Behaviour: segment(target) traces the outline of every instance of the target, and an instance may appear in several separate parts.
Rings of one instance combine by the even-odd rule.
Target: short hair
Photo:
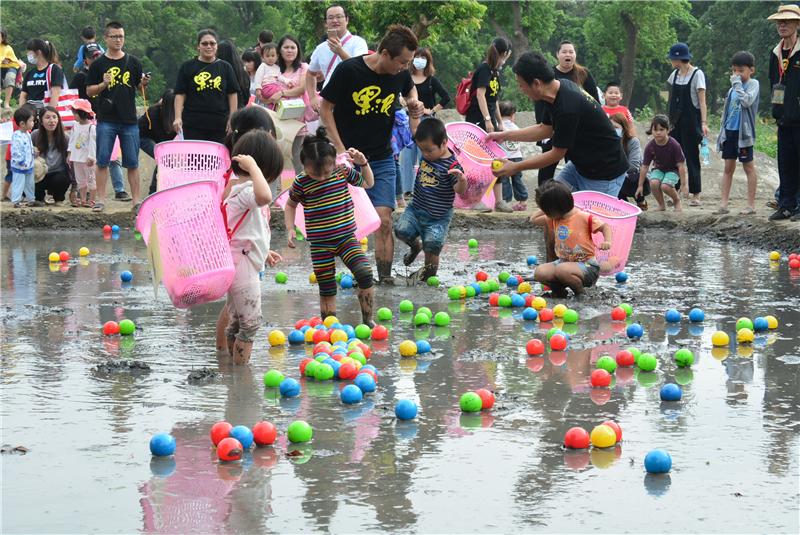
[[[278,62],[277,62],[281,72],[284,72],[289,65],[286,64],[283,58],[280,50],[286,41],[291,41],[297,46],[297,53],[295,58],[291,64],[292,68],[297,71],[301,68],[303,55],[302,46],[297,38],[290,34],[286,34],[277,42],[278,56]]]
[[[269,133],[272,137],[277,138],[277,132],[273,121],[265,109],[259,106],[248,106],[234,112],[231,117],[230,122],[231,131],[227,135],[224,143],[230,152],[238,140],[247,133],[253,130],[263,130]]]
[[[517,111],[516,105],[512,102],[508,100],[504,100],[499,102],[498,104],[501,117],[509,117],[515,114]]]
[[[274,138],[267,132],[263,130],[253,130],[241,136],[234,146],[230,156],[242,155],[248,155],[252,157],[264,175],[267,182],[272,182],[282,174],[284,160],[283,155]],[[236,161],[232,161],[232,169],[237,175],[244,174]]]
[[[301,149],[300,156],[301,163],[305,166],[307,164],[316,171],[321,171],[326,162],[331,161],[335,162],[337,154],[336,149],[327,136],[327,131],[325,127],[320,126],[314,135],[309,135],[304,138]]]
[[[739,51],[734,54],[731,61],[731,65],[734,66],[755,67],[755,58],[753,54],[748,51]]]
[[[272,31],[268,30],[264,30],[259,33],[258,37],[258,41],[265,44],[270,43],[274,40],[274,34]]]
[[[327,18],[327,13],[330,9],[335,8],[341,8],[343,12],[345,19],[349,20],[349,15],[345,6],[337,4],[334,4],[326,8],[326,16]]]
[[[199,31],[197,35],[197,44],[199,45],[203,37],[207,35],[211,35],[215,40],[215,41],[219,41],[217,34],[213,29],[206,28]]]
[[[651,135],[653,130],[656,126],[663,128],[669,131],[670,129],[670,121],[667,115],[659,114],[654,116],[646,133],[647,135]]]
[[[104,34],[108,35],[109,31],[109,30],[116,29],[124,29],[122,23],[118,21],[110,21],[105,25]]]
[[[261,47],[261,57],[263,58],[264,55],[266,51],[271,50],[275,50],[277,56],[278,54],[278,48],[277,44],[273,42],[270,42],[265,44]]]
[[[574,207],[574,200],[570,188],[564,183],[554,180],[549,180],[535,190],[535,201],[539,207],[546,215],[552,219],[561,218],[571,211]]]
[[[440,119],[434,118],[430,118],[420,122],[414,135],[414,141],[419,142],[428,140],[440,147],[446,143],[448,138],[445,124]]]
[[[606,84],[606,85],[603,92],[607,92],[611,87],[618,87],[621,91],[621,86],[620,82],[616,81],[611,81]]]
[[[388,52],[391,58],[395,58],[401,54],[405,48],[412,52],[416,51],[418,47],[418,41],[416,36],[411,29],[406,26],[398,24],[393,24],[388,27],[387,31],[379,43],[377,52],[380,53],[384,50]]]
[[[95,29],[91,26],[87,26],[82,29],[81,33],[81,37],[85,39],[93,39],[96,37],[96,33]]]
[[[18,125],[27,121],[34,116],[34,109],[28,105],[24,105],[15,110],[13,116],[14,124]]]
[[[512,71],[530,85],[537,79],[544,83],[549,83],[555,79],[553,68],[544,57],[543,55],[537,52],[526,52],[519,57],[513,67]]]
[[[258,53],[254,50],[247,50],[242,53],[241,60],[245,63],[251,62],[256,64],[256,68],[261,62],[261,58]]]

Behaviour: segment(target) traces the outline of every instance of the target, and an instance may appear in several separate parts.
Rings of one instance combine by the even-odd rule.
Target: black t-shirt
[[[179,70],[175,86],[175,93],[185,95],[185,99],[182,117],[183,122],[187,127],[205,130],[224,130],[226,126],[230,113],[228,94],[238,94],[240,89],[232,66],[225,61],[218,59],[211,63],[207,63],[195,58],[184,63]]]
[[[105,55],[100,56],[90,66],[87,77],[86,84],[90,86],[102,83],[105,74],[110,73],[112,77],[108,87],[93,99],[98,121],[131,124],[136,124],[137,118],[135,101],[137,90],[140,84],[143,72],[142,64],[137,58],[125,52],[124,57],[117,59],[112,59]],[[105,99],[110,99],[113,104],[110,110],[105,110],[101,102]]]
[[[40,71],[34,68],[27,71],[25,75],[22,87],[22,91],[26,93],[28,101],[43,101],[45,97],[45,92],[51,87],[62,87],[64,76],[61,67],[55,64],[51,64]],[[47,69],[52,67],[50,75],[50,84],[48,87],[47,78]]]
[[[483,122],[483,117],[476,97],[478,88],[486,88],[485,96],[488,109],[490,116],[494,117],[496,109],[496,103],[500,96],[501,84],[499,72],[490,68],[490,66],[484,61],[475,71],[473,75],[471,87],[471,93],[472,97],[470,106],[466,115],[468,117],[477,117]],[[468,118],[468,121],[473,122]]]
[[[551,140],[553,147],[567,149],[566,157],[575,165],[579,173],[586,178],[596,180],[611,180],[627,172],[628,164],[622,145],[612,124],[598,102],[584,90],[568,80],[560,80],[561,84],[553,104],[543,101],[541,123],[553,126],[554,131]]]
[[[598,99],[598,91],[596,83],[590,72],[586,69],[586,77],[584,81],[580,86],[591,96],[596,100]],[[553,67],[555,78],[561,80],[568,80],[578,85],[577,78],[577,74],[574,68],[566,73],[561,71],[557,68]],[[536,102],[534,106],[535,114],[538,122],[541,122],[541,117],[543,110],[541,102]]]
[[[89,100],[92,105],[93,110],[95,106],[94,99],[89,97],[86,90],[87,84],[87,79],[88,73],[86,69],[82,69],[74,75],[72,80],[70,84],[70,89],[78,89],[79,98]]]
[[[418,98],[426,108],[431,109],[436,105],[436,97],[438,94],[440,104],[444,109],[450,101],[451,97],[438,79],[434,76],[430,76],[420,84],[415,84]]]
[[[334,118],[339,135],[346,148],[353,147],[363,152],[368,159],[373,160],[385,159],[392,155],[391,140],[395,112],[399,105],[397,94],[408,95],[414,86],[409,72],[406,69],[395,75],[385,74],[378,75],[368,67],[362,56],[345,60],[338,65],[321,93],[324,99],[334,104]]]
[[[142,114],[138,121],[139,130],[140,134],[140,138],[147,138],[152,139],[155,143],[159,143],[172,140],[176,137],[176,133],[165,129],[163,121],[162,106],[160,103],[149,107],[146,114]]]

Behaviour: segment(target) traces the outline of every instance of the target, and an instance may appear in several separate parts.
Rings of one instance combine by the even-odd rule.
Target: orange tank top
[[[547,219],[552,226],[555,237],[555,251],[558,258],[564,261],[573,262],[585,262],[595,257],[595,246],[591,235],[599,230],[603,223],[594,219],[591,214],[575,208],[568,217],[560,219]]]

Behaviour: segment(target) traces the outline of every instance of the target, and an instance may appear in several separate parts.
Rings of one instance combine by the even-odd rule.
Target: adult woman
[[[450,95],[435,75],[436,71],[430,50],[424,46],[416,50],[415,55],[409,68],[411,76],[417,90],[418,99],[423,103],[424,107],[422,119],[435,116],[438,111],[445,108],[450,101]],[[405,194],[409,195],[413,190],[415,178],[414,173],[414,166],[418,164],[420,157],[420,151],[414,143],[412,146],[402,150],[400,154],[401,177],[402,189],[397,190],[398,195]]]
[[[294,36],[286,34],[278,41],[278,63],[281,73],[275,83],[262,85],[261,91],[262,99],[269,104],[277,104],[280,100],[301,98],[305,92],[305,75],[309,65],[302,61],[302,48],[298,40]],[[296,173],[300,173],[303,169],[300,159],[300,153],[303,139],[308,132],[304,125],[298,132],[292,144],[292,163]]]
[[[198,57],[184,63],[179,69],[175,87],[175,110],[174,131],[183,133],[185,139],[206,140],[220,143],[224,141],[230,115],[237,110],[239,86],[233,67],[227,62],[217,59],[217,36],[213,30],[205,29],[198,32],[197,43]]]
[[[58,54],[51,42],[36,38],[28,41],[27,46],[27,61],[35,66],[35,69],[28,70],[25,75],[19,99],[19,105],[21,106],[27,103],[32,105],[38,110],[44,108],[45,91],[50,91],[50,104],[56,108],[64,80],[64,75],[59,63]]]
[[[171,89],[166,89],[159,102],[148,108],[147,113],[138,118],[140,149],[154,159],[154,149],[156,144],[174,139],[176,135],[173,127],[175,92]],[[157,190],[157,168],[154,168],[149,189],[150,195]]]
[[[249,78],[249,96],[255,96],[257,87],[255,77],[255,75],[261,63],[261,58],[257,52],[253,50],[247,50],[241,56],[244,66]]]
[[[634,127],[623,113],[614,113],[609,118],[621,139],[622,146],[628,159],[629,166],[625,180],[622,187],[619,192],[618,198],[627,201],[629,197],[634,197],[638,184],[640,169],[643,158],[641,145],[639,140],[635,134]],[[644,210],[648,209],[645,197],[650,194],[649,183],[646,183],[641,197],[636,200],[637,205]]]
[[[219,42],[217,49],[217,55],[218,59],[228,62],[233,68],[239,86],[238,99],[238,109],[247,105],[250,95],[249,87],[250,79],[249,75],[245,68],[244,64],[235,47],[229,40],[223,40]]]
[[[7,41],[7,34],[4,29],[0,29],[0,83],[5,94],[5,98],[2,103],[7,110],[11,108],[10,103],[13,91],[16,84],[16,77],[21,65],[12,48]]]
[[[38,155],[44,158],[47,164],[48,170],[44,178],[35,185],[35,201],[31,206],[43,206],[46,194],[51,195],[54,199],[53,204],[59,204],[64,201],[66,193],[73,181],[67,162],[68,140],[64,133],[61,118],[56,108],[48,105],[43,108],[40,118],[40,128],[32,132],[32,139],[34,146],[38,151]]]
[[[599,95],[595,80],[587,68],[579,64],[576,59],[577,54],[573,43],[565,39],[559,45],[557,56],[558,61],[554,69],[555,78],[561,80],[569,80],[582,88],[589,95],[598,101]],[[557,163],[547,167],[541,168],[538,173],[538,181],[540,185],[554,177]],[[548,141],[539,143],[544,153],[552,149],[552,144]],[[544,111],[544,105],[537,103],[535,107],[537,120]]]
[[[506,38],[498,37],[493,40],[486,53],[486,58],[473,73],[471,88],[472,101],[465,117],[465,121],[475,124],[488,132],[503,131],[503,126],[498,104],[501,88],[500,70],[511,54],[511,44]],[[510,205],[502,200],[502,185],[498,180],[493,188],[495,197],[495,211],[511,213],[513,211]]]

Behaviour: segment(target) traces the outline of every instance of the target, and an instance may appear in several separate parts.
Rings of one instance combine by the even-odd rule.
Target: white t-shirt
[[[311,57],[309,65],[309,71],[316,72],[321,72],[325,77],[323,87],[327,84],[333,72],[341,62],[341,58],[330,50],[326,40],[319,44],[315,49]],[[343,48],[351,57],[360,56],[368,53],[368,47],[366,41],[362,38],[347,32],[341,40],[344,43]],[[328,68],[335,55],[335,60],[332,68],[328,72]]]
[[[231,250],[234,255],[240,254],[244,251],[249,251],[245,257],[251,262],[258,272],[262,271],[269,251],[271,236],[269,225],[270,214],[268,205],[261,207],[256,203],[252,182],[248,181],[231,187],[230,193],[225,201],[228,229],[232,230],[241,221],[231,239]]]
[[[681,76],[679,72],[673,71],[668,78],[667,83],[671,85],[686,85],[691,78],[693,72],[697,71],[693,79],[690,92],[693,105],[699,109],[700,105],[699,103],[698,90],[706,90],[706,81],[703,71],[696,67],[694,67],[688,71],[686,76]]]
[[[506,141],[500,144],[505,151],[507,158],[522,158],[522,153],[520,147],[519,142],[515,141]],[[504,131],[510,131],[519,130],[518,126],[508,118],[504,118],[502,121]]]
[[[88,123],[82,125],[76,122],[70,134],[68,146],[68,151],[70,154],[70,162],[86,163],[88,159],[96,160],[96,129],[95,125]]]
[[[270,66],[263,62],[258,68],[254,76],[253,84],[256,89],[260,89],[266,80],[267,83],[275,82],[280,74],[281,74],[279,66],[276,64]]]

